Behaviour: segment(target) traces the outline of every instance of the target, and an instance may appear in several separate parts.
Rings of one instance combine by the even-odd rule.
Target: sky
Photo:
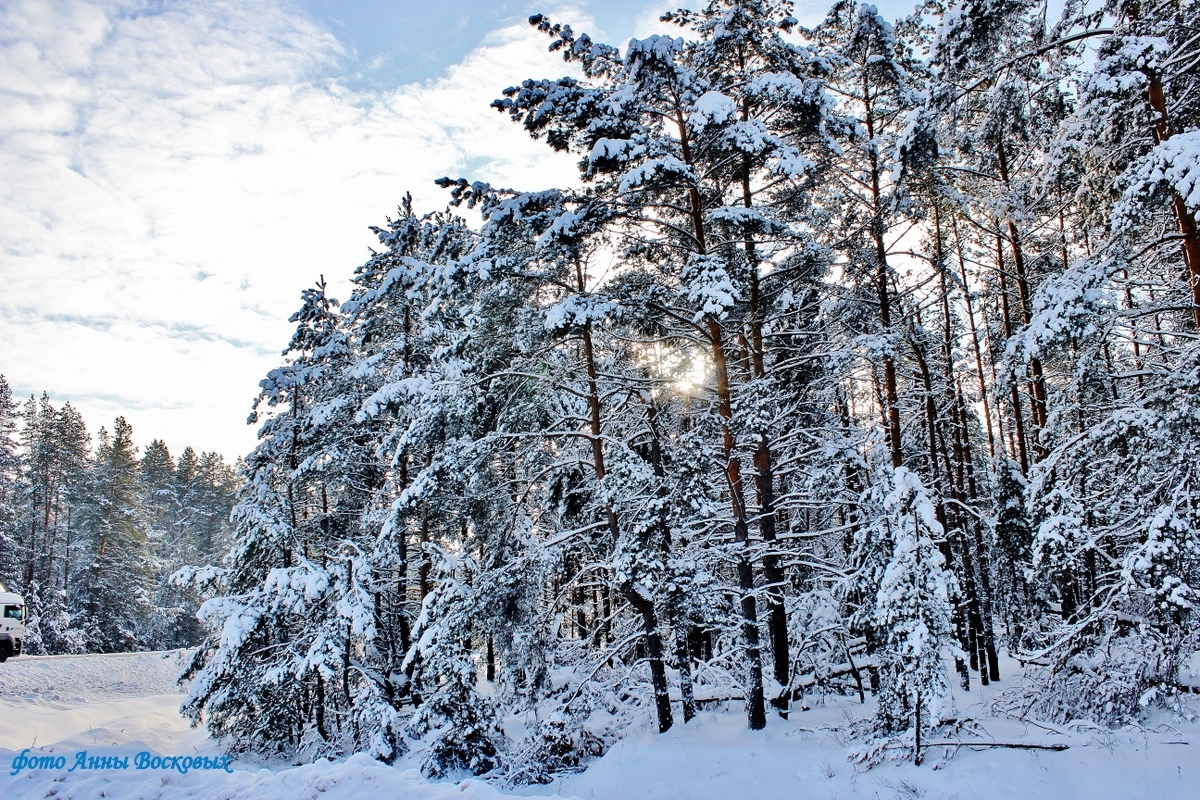
[[[556,77],[570,71],[524,20],[539,11],[614,44],[667,29],[656,17],[679,3],[624,0],[559,2],[248,0],[0,0],[0,367],[18,398],[47,391],[57,405],[68,400],[81,411],[93,432],[124,414],[139,445],[161,437],[177,455],[186,445],[236,458],[253,448],[256,429],[245,422],[262,376],[279,364],[302,289],[324,275],[335,297],[348,297],[349,277],[375,241],[367,228],[384,222],[407,191],[424,211],[442,207],[447,198],[431,181],[446,174],[526,189],[562,184],[575,176],[572,158],[552,153],[488,106],[502,89],[527,77]],[[796,5],[802,24],[817,23],[826,4],[807,0]],[[909,12],[911,3],[890,0],[879,5],[889,17]]]

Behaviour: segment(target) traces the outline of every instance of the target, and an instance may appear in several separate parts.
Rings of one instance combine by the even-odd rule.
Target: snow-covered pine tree
[[[798,45],[783,38],[796,27],[790,2],[712,2],[696,13],[681,11],[664,16],[698,35],[688,52],[688,60],[712,89],[701,97],[691,118],[698,164],[731,189],[729,195],[708,191],[726,206],[714,208],[706,224],[715,243],[739,242],[741,251],[729,254],[727,268],[744,291],[729,327],[740,322],[741,347],[748,350],[749,374],[743,377],[739,437],[753,440],[754,489],[758,507],[753,511],[765,549],[762,559],[774,680],[773,705],[785,709],[791,673],[783,559],[777,536],[784,509],[779,507],[777,486],[782,478],[775,461],[814,423],[812,409],[799,410],[818,390],[819,363],[797,363],[779,335],[783,329],[812,341],[817,334],[811,325],[827,255],[815,242],[815,231],[824,218],[812,208],[814,191],[836,147],[832,135],[842,122],[833,111],[835,99],[826,91],[829,64],[811,47]]]
[[[1045,602],[1045,592],[1039,590],[1037,582],[1030,581],[1027,572],[1032,560],[1032,534],[1027,513],[1026,496],[1027,482],[1017,461],[1005,460],[995,465],[996,471],[994,541],[994,561],[998,606],[1005,609],[1004,618],[1009,634],[1010,648],[1028,646],[1024,634],[1027,625],[1038,617],[1037,605]]]
[[[1070,109],[1071,61],[1085,46],[1096,17],[1080,7],[1068,4],[1057,24],[1050,24],[1047,14],[1031,3],[969,0],[954,5],[932,43],[933,75],[928,101],[945,133],[942,140],[955,150],[966,169],[950,181],[960,187],[959,205],[974,228],[981,252],[993,252],[993,283],[999,299],[1004,339],[1031,320],[1033,293],[1045,278],[1064,269],[1075,246],[1068,229],[1069,202],[1084,172],[1077,158],[1057,146],[1061,126]],[[1040,438],[1047,423],[1047,377],[1041,359],[1034,358],[1017,373],[1007,377],[1005,386],[1018,458],[1024,469],[1047,453]]]
[[[1082,81],[1080,106],[1064,143],[1084,161],[1094,209],[1102,215],[1095,223],[1104,224],[1108,209],[1105,201],[1114,189],[1121,192],[1121,199],[1111,211],[1111,226],[1135,256],[1126,268],[1131,279],[1145,285],[1131,288],[1132,296],[1144,303],[1148,287],[1155,285],[1170,307],[1191,306],[1190,320],[1185,309],[1164,312],[1192,330],[1200,330],[1200,234],[1196,222],[1200,201],[1196,188],[1200,179],[1200,103],[1190,90],[1200,72],[1200,45],[1194,36],[1198,11],[1196,3],[1185,0],[1145,3],[1109,2],[1104,11],[1115,23],[1096,49],[1096,63]],[[1155,241],[1173,233],[1170,243]]]
[[[245,461],[245,481],[234,510],[234,543],[218,585],[222,594],[207,601],[199,613],[213,630],[185,672],[193,681],[182,710],[196,721],[204,719],[216,736],[229,737],[234,748],[264,752],[294,752],[304,746],[324,752],[351,721],[344,715],[326,721],[327,698],[335,698],[336,678],[346,672],[341,656],[348,653],[349,626],[338,626],[339,613],[315,615],[315,610],[331,608],[330,587],[335,579],[329,567],[328,514],[327,497],[305,480],[301,468],[314,443],[310,416],[323,399],[325,376],[346,353],[345,339],[339,330],[335,301],[326,296],[324,282],[304,291],[302,307],[290,318],[298,327],[285,353],[288,362],[265,378],[251,422],[269,413],[259,432],[260,443]],[[178,580],[214,578],[208,571],[183,572]],[[334,549],[335,571],[342,563],[343,554]],[[332,641],[327,635],[331,622],[334,628]]]
[[[1054,404],[1053,462],[1032,472],[1028,502],[1036,526],[1031,554],[1035,574],[1045,578],[1062,610],[1062,621],[1048,626],[1030,646],[1050,662],[1041,674],[1036,706],[1054,718],[1085,717],[1116,723],[1134,718],[1146,704],[1171,692],[1176,665],[1197,649],[1193,624],[1198,558],[1193,451],[1197,444],[1191,409],[1197,372],[1195,344],[1183,347],[1145,373],[1143,387],[1112,397],[1098,351],[1120,328],[1118,294],[1097,288],[1080,293],[1068,289],[1062,305],[1046,308],[1034,318],[1040,330],[1056,329],[1037,343],[1047,356],[1064,347],[1081,351],[1075,380],[1060,409]]]
[[[862,294],[874,314],[849,309],[842,316],[853,334],[860,334],[859,349],[864,350],[869,363],[880,366],[887,449],[893,469],[905,463],[897,356],[903,345],[898,333],[904,324],[889,254],[893,244],[888,237],[910,211],[898,145],[917,98],[917,64],[906,42],[874,6],[845,0],[834,5],[812,35],[831,64],[830,86],[842,98],[841,109],[847,116],[840,140],[841,157],[835,160],[821,201],[832,218],[825,231],[830,241],[841,245],[845,260],[842,266],[846,281]]]
[[[881,687],[877,716],[881,731],[887,735],[910,730],[913,735],[913,751],[916,764],[921,762],[921,735],[942,720],[948,711],[949,684],[945,655],[952,641],[951,605],[958,591],[957,581],[947,569],[935,540],[945,535],[933,505],[916,474],[901,466],[891,476],[892,489],[884,499],[880,536],[890,539],[893,551],[880,581],[875,602],[875,620],[883,646],[880,652]]]
[[[174,513],[167,519],[175,530],[174,536],[196,552],[199,562],[217,559],[229,549],[229,519],[238,485],[237,469],[227,463],[220,454],[213,452],[198,454],[190,447],[186,447],[179,457],[167,491],[173,499]]]
[[[18,451],[18,406],[12,396],[11,388],[4,376],[0,374],[0,581],[7,585],[18,585],[14,567],[18,562],[16,555],[19,545],[16,533],[19,503],[19,484],[21,463]]]
[[[58,413],[44,392],[39,402],[31,395],[24,405],[21,444],[24,456],[22,491],[22,509],[20,525],[24,542],[20,557],[21,585],[31,588],[41,576],[45,566],[44,560],[53,536],[53,523],[62,498],[62,485],[55,431]]]
[[[1185,97],[1182,87],[1197,68],[1187,55],[1194,46],[1176,25],[1188,16],[1189,3],[1108,7],[1114,28],[1094,28],[1095,22],[1080,21],[1078,37],[1097,41],[1096,58],[1078,77],[1078,103],[1063,122],[1050,150],[1057,162],[1072,158],[1084,167],[1071,209],[1085,240],[1069,250],[1062,240],[1062,273],[1044,282],[1033,295],[1030,324],[1008,347],[1010,370],[1017,373],[1036,360],[1051,366],[1044,441],[1050,456],[1031,470],[1027,510],[1035,529],[1032,545],[1033,571],[1059,610],[1060,619],[1034,617],[1022,643],[1049,665],[1033,675],[1033,706],[1054,718],[1084,717],[1111,722],[1132,719],[1146,703],[1171,694],[1174,666],[1197,647],[1182,621],[1192,613],[1188,587],[1194,583],[1194,544],[1188,532],[1190,460],[1174,448],[1190,446],[1194,434],[1175,412],[1188,406],[1182,394],[1194,379],[1186,179],[1200,157],[1184,148],[1165,162],[1155,154],[1185,141],[1198,122],[1193,102],[1172,102],[1170,115],[1163,115],[1164,91]],[[1172,181],[1185,180],[1185,195]]]
[[[82,653],[88,645],[83,631],[77,627],[81,598],[72,594],[71,577],[87,569],[88,559],[86,532],[79,524],[86,516],[86,509],[95,502],[92,492],[94,468],[89,453],[90,438],[81,415],[70,403],[65,403],[56,415],[51,434],[59,483],[50,521],[49,534],[44,541],[44,572],[36,579],[40,582],[44,621],[39,625],[43,647],[47,653]]]
[[[820,141],[827,100],[808,52],[780,40],[775,26],[792,24],[782,5],[718,2],[698,14],[683,13],[673,18],[701,34],[695,47],[665,36],[632,41],[624,58],[614,49],[536,16],[531,21],[556,39],[553,47],[582,65],[586,80],[526,81],[495,104],[556,148],[577,151],[592,195],[609,206],[623,241],[626,264],[643,266],[640,304],[680,341],[694,342],[711,365],[719,420],[713,433],[722,446],[733,540],[742,552],[736,555],[747,669],[747,707],[751,728],[764,725],[753,562],[742,468],[743,418],[734,419],[734,384],[743,377],[731,365],[729,351],[748,331],[755,367],[744,380],[765,380],[762,343],[764,312],[758,277],[772,255],[787,248],[771,239],[791,240],[789,229],[773,218],[769,199],[801,193],[812,164],[802,151]],[[758,441],[754,458],[760,470],[759,500],[767,509],[759,517],[772,535],[774,479],[769,449],[760,424],[749,437]],[[780,647],[774,649],[778,672],[787,673],[786,621],[783,613],[772,613]],[[767,555],[773,609],[782,612],[776,554]],[[738,330],[749,310],[751,320],[746,333]],[[623,98],[619,105],[604,102],[608,96]]]
[[[180,535],[178,498],[174,490],[175,463],[165,442],[155,439],[144,448],[139,465],[146,503],[154,534],[153,538],[160,569],[154,578],[155,587],[153,598],[154,614],[150,625],[149,644],[154,649],[167,649],[174,646],[184,646],[199,640],[199,631],[195,615],[198,605],[186,609],[180,601],[178,588],[164,579],[183,565],[202,562],[198,555]]]
[[[429,687],[408,725],[408,730],[414,737],[425,740],[428,749],[423,761],[423,771],[431,777],[443,777],[463,772],[479,776],[498,766],[502,736],[492,702],[477,690],[478,670],[469,646],[478,595],[461,581],[464,571],[474,571],[475,565],[468,559],[450,558],[443,561],[442,568],[451,567],[457,561],[459,575],[441,573],[437,585],[425,599],[414,629],[415,642],[408,656],[421,687]]]
[[[111,435],[102,427],[94,456],[87,504],[83,507],[80,522],[87,562],[71,589],[79,598],[80,618],[76,625],[86,636],[89,650],[96,652],[116,652],[137,650],[145,646],[149,632],[146,625],[151,613],[151,594],[157,561],[151,539],[151,516],[146,506],[131,427],[123,417],[117,417]]]
[[[463,564],[478,565],[483,558],[499,569],[508,568],[506,534],[495,530],[498,498],[507,498],[519,474],[519,458],[508,458],[513,442],[488,442],[507,406],[520,409],[529,391],[493,375],[516,367],[523,337],[513,315],[526,314],[522,300],[528,291],[509,275],[509,262],[470,249],[478,242],[461,219],[447,213],[416,217],[407,198],[398,218],[376,232],[387,249],[358,271],[356,295],[346,306],[356,321],[375,390],[362,402],[357,419],[379,426],[394,476],[390,503],[370,520],[379,532],[372,555],[378,573],[398,575],[406,598],[410,579],[423,626],[433,624],[442,632],[433,646],[419,638],[428,630],[411,631],[408,602],[393,610],[389,661],[397,691],[419,706],[407,729],[415,736],[431,736],[432,749],[422,768],[432,776],[465,770],[484,772],[495,767],[500,744],[484,723],[486,701],[463,681],[475,678],[469,642],[488,643],[495,678],[495,648],[507,656],[513,637],[498,618],[512,612],[514,582],[494,575],[482,580],[496,604],[478,602],[473,583],[462,579]],[[537,661],[540,649],[518,652],[508,661],[517,684],[527,678],[536,696],[544,678],[544,665],[521,671],[518,662]],[[514,433],[525,428],[518,416],[512,419]],[[473,614],[460,613],[465,603],[475,610]]]
[[[234,746],[258,751],[340,753],[364,750],[389,761],[405,750],[398,706],[417,699],[416,686],[401,664],[410,644],[406,588],[411,577],[418,577],[418,600],[425,594],[440,515],[432,504],[439,474],[451,469],[437,450],[454,428],[445,426],[446,410],[436,408],[437,391],[406,393],[423,385],[432,349],[446,341],[439,326],[461,320],[451,259],[471,236],[460,221],[448,216],[416,223],[418,253],[402,230],[414,221],[406,217],[379,234],[389,248],[361,269],[349,316],[338,313],[321,284],[305,293],[286,365],[264,380],[264,412],[276,409],[260,431],[261,444],[246,461],[247,482],[233,514],[238,528],[218,595],[201,612],[214,622],[213,652],[201,652],[189,671],[197,676],[186,709],[232,739]],[[415,507],[423,556],[410,577],[405,541]],[[408,472],[413,455],[427,468],[418,475]],[[205,570],[190,570],[180,579],[211,577]],[[261,653],[264,640],[274,643],[266,657],[245,655]],[[456,409],[461,419],[476,409]],[[433,257],[433,263],[416,260],[421,254]],[[391,309],[404,311],[401,325]],[[420,409],[403,402],[419,399]]]
[[[945,172],[946,198],[965,301],[973,302],[971,282],[982,288],[981,304],[993,368],[992,404],[984,409],[998,507],[994,530],[1001,571],[990,575],[987,550],[977,538],[978,565],[962,583],[970,606],[978,606],[984,618],[994,599],[990,584],[1000,587],[1008,631],[1018,642],[1041,611],[1022,579],[1029,551],[1028,528],[1017,494],[1024,479],[1011,471],[1010,458],[1026,473],[1049,452],[1055,393],[1071,368],[1064,362],[1048,363],[1039,355],[1002,363],[1004,345],[1033,322],[1035,292],[1093,245],[1094,221],[1089,218],[1097,198],[1089,195],[1085,150],[1070,145],[1078,55],[1101,34],[1098,17],[1084,7],[1067,6],[1057,23],[1031,4],[969,1],[952,6],[932,40],[931,83],[925,106],[937,122],[942,144],[961,168]],[[973,304],[967,307],[982,401],[988,396]],[[1000,436],[993,437],[991,411],[994,407]],[[994,668],[993,648],[988,647],[988,662]],[[985,623],[982,633],[991,637],[991,627]]]
[[[228,549],[228,522],[237,485],[237,475],[220,454],[211,451],[198,456],[191,447],[186,448],[176,464],[164,442],[155,439],[145,449],[139,466],[153,523],[159,567],[155,580],[154,603],[155,613],[151,646],[158,650],[194,646],[204,637],[196,613],[202,600],[195,588],[180,585],[169,578],[179,569],[191,564],[213,563]]]
[[[189,540],[187,530],[171,531],[178,522],[176,493],[170,472],[170,457],[161,441],[152,442],[140,462],[131,454],[132,435],[125,424],[115,426],[125,434],[103,444],[104,452],[90,453],[91,439],[81,414],[68,402],[57,408],[45,392],[41,398],[31,397],[19,415],[10,403],[0,425],[8,436],[0,460],[18,469],[5,475],[5,508],[9,515],[0,522],[0,578],[25,595],[29,608],[27,619],[29,653],[48,654],[195,644],[195,597],[188,608],[159,596],[167,574],[157,567],[166,542]],[[103,573],[110,593],[116,586],[117,608],[113,618],[116,629],[90,638],[84,627],[90,618],[92,577]],[[232,490],[223,460],[216,453],[205,456],[226,477],[213,491],[227,499]],[[162,637],[166,617],[175,618],[190,634],[168,641]],[[130,558],[138,566],[126,593],[117,578]],[[106,535],[103,557],[99,552],[98,529],[118,527],[117,542]],[[143,587],[143,567],[150,569],[151,582]],[[153,602],[143,602],[142,588],[151,592]],[[148,551],[149,561],[129,552]],[[165,616],[158,611],[164,604],[171,607]],[[136,459],[132,475],[127,462]]]

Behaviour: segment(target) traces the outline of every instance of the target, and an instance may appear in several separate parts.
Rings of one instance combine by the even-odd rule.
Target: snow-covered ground
[[[78,656],[20,657],[0,665],[0,748],[11,750],[52,745],[62,748],[106,747],[144,741],[164,752],[218,752],[203,730],[192,730],[177,710],[184,696],[176,682],[182,656],[179,652]]]
[[[711,710],[659,737],[648,729],[632,733],[584,772],[549,785],[518,790],[512,794],[623,800],[627,798],[704,800],[813,798],[819,800],[861,798],[1031,800],[1039,798],[1200,800],[1200,725],[1163,715],[1141,728],[1110,732],[1080,727],[1056,730],[986,717],[984,698],[977,689],[955,698],[961,714],[979,719],[988,735],[998,741],[1070,745],[1066,751],[962,748],[946,763],[943,748],[931,748],[924,766],[887,764],[859,773],[846,758],[851,746],[835,732],[850,719],[870,714],[871,705],[842,697],[783,719],[772,717],[765,732],[747,732],[740,708]],[[136,770],[136,754],[215,758],[221,750],[202,730],[192,730],[177,713],[182,696],[174,682],[180,654],[150,654],[13,659],[0,668],[0,798],[192,798],[198,800],[391,797],[418,800],[496,800],[505,794],[478,780],[432,784],[421,779],[410,759],[389,767],[359,755],[338,764],[324,762],[293,768],[266,768],[234,761],[233,770]],[[67,770],[84,749],[92,756],[130,758],[128,770]],[[27,770],[10,776],[14,761],[26,747],[31,755],[64,757],[68,768]]]
[[[222,751],[203,729],[193,730],[177,711],[184,697],[175,681],[182,656],[181,652],[79,656],[19,657],[0,666],[0,799],[11,800],[54,797],[63,800],[91,798],[188,798],[192,800],[295,800],[320,796],[335,800],[367,797],[412,800],[496,800],[503,795],[484,782],[428,783],[412,767],[391,768],[362,755],[336,765],[325,762],[285,769],[264,769],[252,764],[232,763],[232,773],[221,770],[136,769],[137,754],[144,751],[154,756],[215,757]],[[25,769],[11,776],[13,764],[28,747],[27,756],[65,757],[64,769]],[[92,757],[128,759],[127,769],[69,770],[82,750]]]
[[[1067,742],[1071,748],[1063,752],[1004,749],[959,750],[950,761],[935,769],[945,750],[932,748],[923,765],[885,763],[867,772],[858,772],[845,756],[852,747],[821,726],[845,723],[843,707],[816,708],[788,722],[772,719],[763,733],[746,731],[742,713],[708,713],[659,737],[650,731],[627,737],[585,772],[546,789],[595,800],[642,798],[657,800],[791,800],[837,800],[854,798],[958,800],[1108,800],[1185,800],[1200,798],[1200,730],[1190,724],[1184,736],[1179,729],[1111,735],[1050,735],[1036,727],[990,721],[986,726],[998,741]]]

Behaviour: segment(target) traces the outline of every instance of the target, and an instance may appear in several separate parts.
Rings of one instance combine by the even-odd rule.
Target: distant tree
[[[146,503],[131,427],[122,416],[115,420],[111,435],[102,427],[93,461],[93,471],[88,504],[84,509],[81,523],[86,539],[86,551],[89,561],[74,589],[81,613],[78,625],[84,632],[90,650],[101,652],[131,651],[143,647],[149,637],[147,623],[152,611],[153,578],[158,565],[153,539],[152,517]]]
[[[18,585],[18,575],[15,570],[20,542],[17,534],[16,525],[20,512],[20,493],[21,463],[18,447],[18,420],[19,408],[13,399],[11,389],[5,377],[0,374],[0,581],[7,585]]]

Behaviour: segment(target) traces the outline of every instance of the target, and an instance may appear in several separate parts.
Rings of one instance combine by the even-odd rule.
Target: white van
[[[8,592],[4,585],[0,583],[0,664],[10,657],[21,656],[24,633],[25,609],[23,599],[20,595]]]

